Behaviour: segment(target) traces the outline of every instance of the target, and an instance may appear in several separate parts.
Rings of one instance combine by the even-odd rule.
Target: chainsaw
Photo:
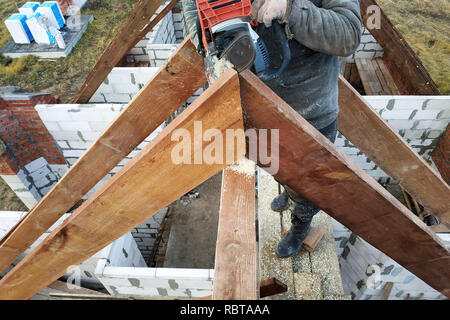
[[[290,61],[291,56],[288,41],[282,26],[276,21],[272,24],[283,53],[283,60],[281,66],[275,70],[270,68],[270,57],[266,45],[257,33],[263,26],[250,19],[251,8],[251,0],[196,0],[198,15],[198,28],[200,43],[199,53],[204,56],[205,72],[210,83],[218,77],[229,64],[239,72],[250,68],[263,81],[271,80],[280,75],[286,68]]]

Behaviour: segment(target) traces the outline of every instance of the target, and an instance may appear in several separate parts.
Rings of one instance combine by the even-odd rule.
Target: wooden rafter
[[[192,138],[188,143],[191,149],[191,163],[193,162],[195,152],[202,152],[205,147],[211,143],[195,136],[196,124],[200,121],[204,132],[210,129],[218,130],[225,137],[227,129],[243,130],[243,117],[239,93],[239,83],[237,73],[230,69],[197,99],[138,154],[110,179],[67,219],[0,280],[0,299],[27,299],[64,274],[69,266],[78,265],[109,244],[227,166],[245,155],[245,150],[236,149],[233,144],[223,144],[223,154],[229,162],[221,161],[213,164],[176,164],[172,157],[173,148],[181,143],[171,137],[174,132],[187,132]]]
[[[449,253],[437,236],[335,147],[252,74],[246,70],[241,77],[241,92],[247,118],[247,126],[262,129],[280,129],[280,170],[275,177],[321,207],[360,236],[387,254],[435,288],[449,296]],[[191,132],[194,119],[204,120],[216,129],[242,128],[242,117],[237,76],[230,70],[209,89],[137,156],[133,159],[0,281],[0,299],[23,299],[29,297],[63,274],[68,266],[80,263],[127,231],[220,170],[223,166],[189,165],[171,166],[168,160],[171,145],[170,135],[175,129],[182,128]],[[0,242],[0,257],[17,255],[24,251],[32,239],[38,237],[63,213],[79,199],[194,92],[205,82],[201,59],[189,41],[185,40],[184,44],[132,102],[111,127],[107,130],[58,184],[63,186],[53,190],[33,209],[31,213]],[[350,107],[368,109],[341,79],[341,92],[358,101]],[[374,122],[373,131],[386,131],[369,112],[367,116]],[[227,297],[240,296],[244,291],[223,292]],[[389,153],[373,154],[381,161],[388,159]],[[4,245],[8,239],[16,239],[17,247]],[[398,135],[389,135],[393,141],[402,141]],[[401,174],[398,168],[392,166],[393,174]],[[408,192],[413,193],[416,186],[410,184]],[[231,193],[225,192],[223,197],[230,197]],[[222,225],[232,223],[227,218]],[[235,272],[242,266],[237,262]],[[59,208],[54,211],[51,204]],[[93,160],[95,168],[89,165]],[[228,251],[220,249],[223,255]],[[356,126],[362,132],[364,128]]]
[[[188,99],[206,81],[201,60],[190,40],[185,40],[166,64],[162,66],[149,82],[134,98],[118,117],[93,144],[50,191],[0,240],[0,271],[4,270],[17,258],[54,223],[76,203],[128,154]],[[166,94],[169,89],[172,94]]]
[[[339,83],[339,104],[341,108],[339,115],[339,131],[390,176],[394,179],[433,214],[440,218],[443,223],[450,227],[450,188],[420,156],[382,119],[380,115],[369,106],[359,94],[344,78],[340,76]]]
[[[149,25],[148,22],[165,0],[140,0],[134,9],[101,56],[89,74],[72,103],[79,104],[88,103],[91,98],[111,71],[120,61],[142,38],[155,25],[167,14],[167,8],[174,5],[173,1],[165,8],[164,12],[160,13]]]
[[[395,27],[385,14],[381,8],[381,24],[380,28],[371,28],[368,25],[368,29],[373,36],[384,49],[384,61],[391,74],[395,81],[398,88],[403,95],[440,95],[439,89],[425,68],[420,60],[401,34]],[[371,5],[379,7],[375,0],[360,0],[361,15],[366,26],[368,19],[374,13],[369,14],[368,9]]]
[[[240,77],[242,102],[246,118],[246,128],[279,129],[279,171],[274,176],[277,180],[289,186],[305,198],[314,203],[365,240],[389,256],[437,290],[450,297],[450,255],[445,245],[429,228],[372,178],[355,164],[265,85],[252,72],[244,71]]]
[[[218,231],[215,258],[215,263],[213,297],[217,300],[258,300],[257,248],[255,218],[255,167],[253,162],[244,159],[237,164],[229,167],[223,171],[222,179],[221,198]]]

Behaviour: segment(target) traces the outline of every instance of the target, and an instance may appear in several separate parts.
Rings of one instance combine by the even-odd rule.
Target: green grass
[[[4,181],[1,177],[0,179],[0,211],[28,211],[28,209],[23,203],[9,187]]]
[[[82,10],[82,14],[90,14],[94,16],[94,20],[72,52],[69,57],[51,60],[38,58],[31,56],[15,59],[9,64],[0,59],[0,86],[13,85],[19,86],[33,92],[46,92],[60,96],[63,102],[67,103],[72,100],[95,63],[136,4],[139,0],[90,0]],[[0,0],[0,21],[4,20],[28,0]],[[0,25],[0,47],[10,40],[10,36],[3,22]]]
[[[449,0],[377,0],[377,2],[382,8],[396,27],[402,34],[421,60],[429,73],[438,86],[442,94],[449,95],[450,91],[450,3]]]

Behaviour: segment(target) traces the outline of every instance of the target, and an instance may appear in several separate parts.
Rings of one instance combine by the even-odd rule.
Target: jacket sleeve
[[[344,56],[348,56],[355,52],[360,42],[362,26],[359,0],[322,0],[322,8],[317,7],[310,0],[288,0],[287,12],[281,21],[286,24],[286,30],[290,39],[292,37],[305,46],[316,51],[331,55]]]
[[[200,41],[198,35],[197,23],[198,15],[197,8],[195,0],[181,0],[183,11],[185,21],[191,41],[195,46],[198,49]]]

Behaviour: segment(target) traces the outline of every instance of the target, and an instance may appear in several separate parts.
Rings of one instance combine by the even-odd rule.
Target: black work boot
[[[305,239],[309,233],[312,219],[307,222],[303,222],[297,218],[295,216],[292,220],[292,225],[289,231],[283,239],[279,243],[276,250],[276,255],[280,258],[286,258],[290,257],[294,255],[298,252],[302,245]]]
[[[275,198],[273,200],[271,203],[271,209],[277,212],[280,212],[286,210],[289,206],[289,198],[288,194],[285,189],[282,193]]]

